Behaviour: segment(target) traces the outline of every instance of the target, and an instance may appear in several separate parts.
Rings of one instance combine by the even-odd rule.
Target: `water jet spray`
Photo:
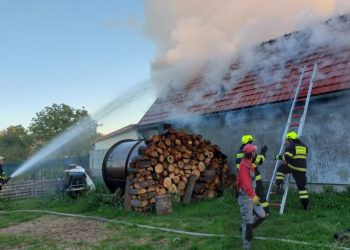
[[[12,174],[10,178],[13,178],[24,173],[29,171],[31,169],[38,163],[54,153],[56,151],[75,139],[88,129],[89,129],[94,122],[104,118],[116,110],[120,110],[130,104],[130,102],[137,100],[141,97],[151,93],[151,84],[148,80],[135,85],[130,88],[124,93],[108,103],[103,106],[91,115],[91,119],[82,119],[72,126],[66,129],[66,131],[59,135],[50,142],[44,147],[32,156],[25,162]]]

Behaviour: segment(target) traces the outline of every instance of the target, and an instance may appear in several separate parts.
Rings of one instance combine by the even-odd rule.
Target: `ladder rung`
[[[301,84],[300,87],[303,88],[301,87],[306,87],[310,85],[309,83],[304,83],[306,84]]]
[[[317,70],[317,63],[314,63],[313,69],[304,64],[297,86],[295,90],[294,95],[293,103],[290,109],[287,122],[285,126],[284,134],[293,130],[298,129],[298,133],[302,133],[302,127],[304,123],[304,119],[306,116],[307,111],[310,97],[312,92],[312,86],[315,74]],[[286,175],[286,185],[284,189],[282,201],[279,203],[269,203],[270,206],[278,206],[281,214],[282,214],[286,204],[286,199],[288,191],[289,182],[291,175]],[[270,195],[275,195],[280,193],[276,191],[272,192],[272,186],[276,178],[271,178],[269,187],[266,198],[268,203]],[[273,177],[274,177],[278,167],[286,162],[279,160],[277,160],[275,164]],[[282,144],[280,150],[281,153],[284,147],[283,143],[286,145],[290,143],[283,138],[282,138]],[[299,119],[292,120],[292,118],[301,118]],[[298,112],[296,110],[302,110]],[[296,128],[290,128],[294,126]]]
[[[282,204],[276,203],[269,203],[270,206],[280,206]]]
[[[297,124],[291,124],[288,126],[292,127],[296,127],[299,126],[299,123],[295,123]]]

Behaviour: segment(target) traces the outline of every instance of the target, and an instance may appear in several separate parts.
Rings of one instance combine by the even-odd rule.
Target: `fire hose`
[[[6,178],[3,182],[3,184],[6,184],[10,181],[11,177]]]
[[[3,182],[0,182],[0,190],[2,190],[2,187],[5,183],[6,185],[11,178],[12,177],[10,177],[6,178]]]
[[[180,230],[166,228],[146,225],[138,224],[119,220],[104,218],[103,217],[91,216],[76,214],[64,213],[52,211],[44,210],[14,210],[12,211],[0,211],[0,214],[11,213],[19,213],[23,212],[36,213],[44,213],[63,216],[71,217],[88,219],[106,222],[112,222],[125,225],[131,226],[135,226],[141,228],[154,230],[158,230],[172,233],[188,235],[192,236],[213,237],[227,237],[227,235],[221,234],[214,234],[206,233],[192,232]],[[276,241],[285,242],[306,246],[323,247],[335,249],[339,249],[350,250],[349,248],[345,247],[331,245],[327,245],[307,242],[299,241],[288,239],[284,239],[264,237],[255,236],[254,238],[260,240]],[[241,238],[241,236],[232,236],[235,238]]]

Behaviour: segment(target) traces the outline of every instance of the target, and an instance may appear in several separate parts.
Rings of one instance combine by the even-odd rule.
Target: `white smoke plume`
[[[286,52],[277,57],[263,58],[265,55],[258,55],[252,48],[263,42],[298,30],[309,29],[307,40],[308,46],[318,46],[332,42],[350,41],[348,37],[335,40],[329,32],[338,32],[323,24],[326,20],[350,12],[350,1],[344,0],[286,0],[282,1],[274,0],[248,0],[244,1],[236,0],[222,0],[218,1],[206,0],[148,0],[146,8],[146,19],[145,32],[156,44],[156,57],[151,63],[151,78],[157,89],[159,97],[166,96],[174,89],[180,89],[186,86],[190,80],[200,75],[204,77],[207,86],[216,88],[220,87],[220,81],[236,58],[240,55],[241,70],[232,77],[238,80],[243,77],[253,67],[257,60],[264,62],[260,66],[268,69],[288,58],[299,51],[305,44],[300,42],[301,38],[295,34],[286,42],[273,44],[273,49],[278,48]],[[202,98],[202,94],[198,94],[198,96],[190,97],[194,100]],[[271,77],[269,70],[265,70],[266,76]],[[278,73],[275,77],[282,77]]]

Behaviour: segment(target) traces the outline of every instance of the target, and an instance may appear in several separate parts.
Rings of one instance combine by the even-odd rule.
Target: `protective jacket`
[[[4,183],[5,179],[5,172],[3,170],[2,165],[0,165],[0,183]]]
[[[291,173],[296,182],[297,187],[299,192],[299,197],[302,204],[305,210],[309,210],[309,196],[306,188],[306,184],[307,180],[306,175],[307,164],[306,163],[308,150],[306,146],[300,140],[296,139],[285,148],[285,153],[278,156],[279,160],[285,161],[280,164],[277,170],[276,177],[276,185],[282,185],[284,180],[284,174]]]
[[[301,141],[297,139],[290,143],[285,150],[285,153],[279,156],[279,159],[286,162],[288,167],[294,170],[302,172],[306,172],[307,165],[306,163],[308,150],[306,146]]]

